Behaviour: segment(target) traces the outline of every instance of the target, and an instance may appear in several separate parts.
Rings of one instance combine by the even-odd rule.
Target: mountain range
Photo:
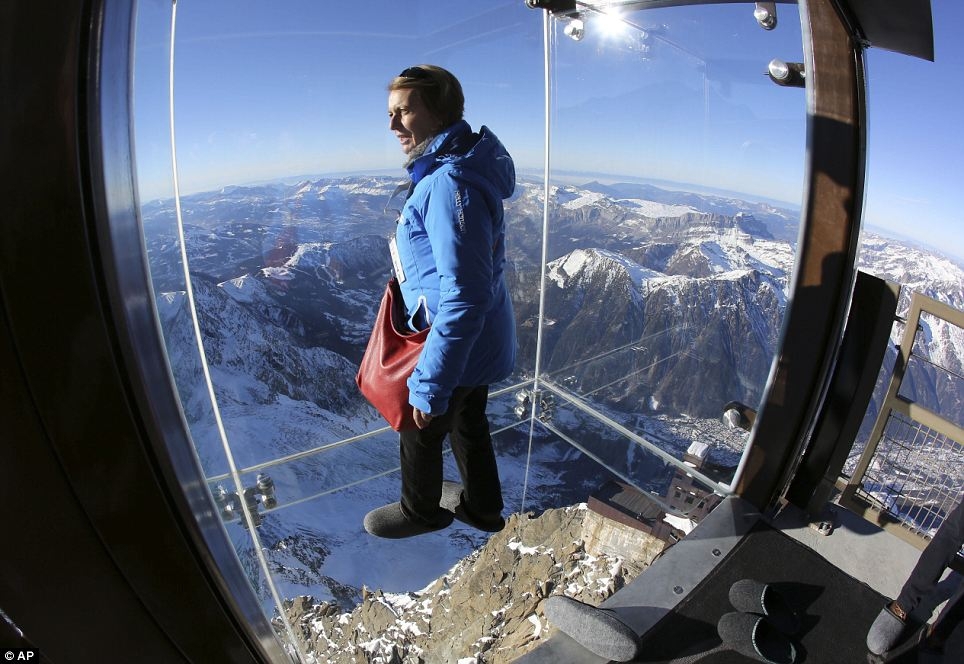
[[[397,441],[379,417],[358,395],[353,378],[391,266],[387,245],[395,220],[388,202],[399,181],[383,177],[346,177],[223,189],[182,198],[181,205],[188,269],[183,268],[176,212],[171,200],[144,205],[142,217],[160,321],[186,418],[211,487],[236,492],[227,454],[241,471],[241,488],[253,486],[259,473],[272,477],[277,507],[258,506],[264,516],[255,541],[237,518],[225,523],[253,583],[270,607],[269,581],[288,599],[308,594],[348,612],[362,601],[363,588],[405,593],[423,588],[485,542],[488,536],[461,525],[409,541],[387,542],[368,536],[360,526],[366,510],[398,499]],[[511,388],[492,399],[490,408],[507,512],[533,512],[580,503],[606,480],[620,476],[659,496],[673,473],[658,456],[618,434],[577,406],[587,406],[679,459],[692,440],[710,441],[715,464],[735,468],[744,442],[743,434],[721,423],[722,405],[732,400],[759,404],[779,338],[794,264],[798,211],[737,198],[670,190],[636,183],[551,186],[544,296],[540,302],[544,186],[524,179],[507,203],[509,282],[517,317],[519,360],[514,377],[492,389]],[[904,242],[866,234],[860,267],[964,309],[964,268]],[[930,359],[962,375],[962,330],[926,320]],[[939,383],[925,367],[918,367],[917,391],[949,412],[960,414],[964,388],[958,383]],[[537,347],[542,379],[567,396],[545,405],[534,422],[516,412],[536,368]],[[193,302],[208,372],[203,370],[190,306]],[[265,549],[272,577],[260,571],[254,547]],[[458,477],[453,461],[446,458],[447,476]]]

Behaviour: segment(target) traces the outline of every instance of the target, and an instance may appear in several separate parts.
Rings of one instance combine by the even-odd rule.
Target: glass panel
[[[542,170],[543,118],[530,112],[543,107],[542,15],[513,0],[482,9],[437,0],[402,4],[385,1],[364,4],[296,2],[280,7],[224,2],[178,2],[174,29],[170,2],[142,2],[138,19],[135,124],[141,215],[159,316],[182,405],[208,484],[250,583],[293,655],[307,661],[328,647],[302,636],[295,612],[311,604],[317,616],[334,609],[347,620],[367,609],[368,589],[404,594],[424,588],[487,541],[490,535],[457,522],[445,531],[403,541],[377,539],[365,533],[361,521],[368,510],[399,499],[398,437],[360,396],[353,381],[391,265],[387,240],[395,231],[396,186],[407,178],[397,140],[388,129],[386,84],[403,68],[422,62],[436,63],[459,75],[467,98],[466,120],[476,129],[487,124],[508,148],[520,172]],[[534,347],[520,349],[517,373],[492,389],[488,408],[508,513],[522,511],[527,489],[536,494],[550,479],[528,481],[530,433],[527,411],[520,417],[514,384],[533,377]],[[380,647],[372,624],[349,634],[345,661]],[[534,255],[509,247],[509,271],[513,298],[526,283],[513,263],[538,256],[538,237]],[[507,204],[508,224],[532,210],[516,205],[522,191]],[[445,477],[459,477],[450,450],[445,450]],[[170,70],[171,30],[174,34],[173,76]]]
[[[182,240],[190,237],[180,220],[175,171],[175,154],[171,139],[171,39],[176,30],[176,14],[170,1],[138,2],[133,36],[134,60],[132,119],[136,160],[135,177],[141,203],[139,211],[158,318],[183,413],[196,449],[199,465],[206,472],[226,472],[230,464],[219,428],[217,404],[212,398],[206,361],[195,324],[205,299],[204,286],[196,287],[189,280]],[[282,603],[276,592],[267,592],[272,584],[266,561],[261,554],[241,556],[240,561],[252,588],[266,599],[261,608],[269,620],[276,616]],[[229,528],[228,533],[238,553],[263,550],[255,532]],[[278,634],[289,646],[286,651],[293,655],[298,649],[290,627],[276,624]],[[243,510],[238,503],[235,518],[244,520]]]
[[[586,434],[588,412],[625,430],[620,434],[591,426],[599,459],[637,486],[662,495],[673,469],[639,445],[640,441],[680,462],[692,443],[706,445],[713,465],[727,472],[712,479],[729,482],[745,443],[746,431],[724,427],[721,417],[727,404],[736,400],[754,410],[762,396],[779,337],[794,258],[805,162],[805,91],[777,86],[766,77],[771,59],[803,61],[797,7],[781,4],[778,28],[768,32],[757,25],[749,5],[668,7],[620,14],[589,11],[554,22],[550,219],[541,366],[545,387],[583,410],[576,420],[551,422],[576,439]]]

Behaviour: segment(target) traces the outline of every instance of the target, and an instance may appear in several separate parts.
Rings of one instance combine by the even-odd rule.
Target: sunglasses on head
[[[419,80],[429,80],[432,78],[430,73],[418,66],[415,66],[404,69],[399,75],[399,77],[409,78]]]

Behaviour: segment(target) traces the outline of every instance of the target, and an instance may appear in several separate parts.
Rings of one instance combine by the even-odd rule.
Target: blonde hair
[[[436,65],[423,64],[406,68],[388,84],[388,91],[403,89],[413,89],[417,91],[421,100],[432,115],[439,119],[443,126],[448,126],[462,119],[464,114],[464,96],[460,82],[452,73]]]

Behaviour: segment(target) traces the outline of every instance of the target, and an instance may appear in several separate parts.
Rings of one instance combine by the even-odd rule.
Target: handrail
[[[964,329],[964,312],[919,293],[914,293],[890,383],[870,437],[850,478],[841,483],[842,492],[840,503],[919,548],[925,547],[931,532],[939,526],[946,514],[960,498],[962,486],[928,486],[924,496],[913,500],[904,498],[903,487],[881,486],[876,490],[885,495],[882,500],[864,489],[865,480],[873,477],[873,468],[892,465],[890,449],[881,446],[893,422],[903,425],[914,437],[913,441],[894,440],[902,466],[909,469],[908,474],[925,468],[921,454],[925,447],[941,445],[941,449],[964,458],[964,428],[936,412],[900,394],[901,387],[911,359],[918,334],[921,330],[920,317],[926,313]],[[924,518],[913,518],[918,508],[924,511]]]

